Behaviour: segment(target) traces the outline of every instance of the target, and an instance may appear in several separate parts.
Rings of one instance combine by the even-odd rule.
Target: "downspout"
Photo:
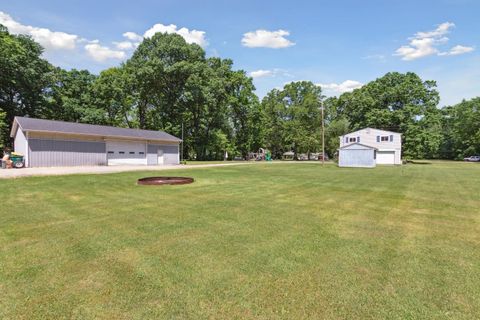
[[[105,165],[108,166],[108,147],[107,142],[105,137],[103,137],[103,139],[105,146]]]

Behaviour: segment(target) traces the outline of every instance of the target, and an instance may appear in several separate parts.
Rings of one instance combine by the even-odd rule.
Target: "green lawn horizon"
[[[343,319],[480,319],[480,163],[432,162],[428,165],[380,166],[374,169],[339,168],[334,165],[265,163],[250,165],[96,175],[80,175],[22,178],[2,181],[0,228],[0,319]],[[136,179],[152,175],[189,176],[196,180],[190,185],[154,187],[136,185]]]

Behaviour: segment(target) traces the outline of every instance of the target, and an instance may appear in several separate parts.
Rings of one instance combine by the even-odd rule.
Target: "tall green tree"
[[[243,157],[247,156],[248,152],[260,149],[262,142],[262,136],[258,97],[254,93],[255,88],[251,78],[247,77],[245,71],[232,71],[233,61],[228,60],[228,89],[229,97],[227,102],[229,109],[229,124],[231,128],[231,138],[236,148],[234,152]]]
[[[177,131],[181,123],[185,105],[184,89],[187,81],[192,74],[198,73],[205,63],[205,54],[202,48],[196,44],[187,44],[183,37],[176,34],[156,33],[153,37],[144,39],[127,63],[128,72],[133,76],[133,86],[138,96],[137,107],[139,127],[143,129],[161,127],[175,127]]]
[[[480,154],[480,97],[469,100],[464,100],[458,104],[446,107],[442,110],[443,114],[443,131],[445,134],[444,140],[442,146],[442,157],[453,159],[461,159],[468,156]]]
[[[414,158],[437,157],[442,140],[441,119],[437,107],[439,100],[439,95],[434,81],[423,81],[417,74],[409,72],[404,74],[392,72],[367,84],[362,87],[351,92],[345,93],[335,100],[335,113],[349,120],[352,131],[367,127],[373,127],[402,133],[403,139],[403,152],[405,156]]]
[[[322,99],[321,88],[309,81],[301,81],[299,82],[293,82],[286,85],[283,90],[284,96],[283,100],[286,106],[288,115],[287,130],[286,134],[287,138],[287,142],[291,144],[294,151],[305,153],[316,152],[320,150],[321,142],[321,117],[320,100]]]
[[[193,157],[197,159],[221,159],[226,150],[231,154],[245,154],[249,148],[250,135],[249,119],[252,106],[258,102],[253,92],[254,88],[251,79],[247,77],[243,71],[233,71],[233,61],[228,59],[206,58],[204,50],[196,44],[188,44],[180,35],[156,33],[152,38],[145,39],[126,64],[126,70],[132,77],[132,90],[134,94],[136,117],[139,127],[156,130],[161,129],[180,136],[183,123],[184,131],[184,158]]]
[[[42,117],[47,107],[45,100],[45,89],[51,84],[53,67],[45,60],[41,57],[43,50],[41,46],[27,36],[21,35],[11,35],[3,25],[0,25],[0,111],[5,114],[5,121],[9,126],[3,126],[2,137],[4,145],[10,145],[10,141],[8,132],[15,116],[29,116]]]
[[[281,158],[283,153],[291,149],[291,144],[289,146],[286,138],[287,126],[287,121],[289,121],[289,117],[287,111],[286,106],[283,102],[283,94],[281,90],[277,89],[272,89],[262,100],[262,117],[264,130],[264,134],[266,146],[271,152],[274,158]]]
[[[57,68],[54,73],[54,80],[48,91],[48,98],[49,108],[43,113],[47,118],[72,122],[78,122],[96,124],[103,124],[107,123],[105,110],[95,104],[93,89],[93,85],[97,77],[86,70],[79,70],[73,69],[69,71]]]
[[[348,133],[351,131],[349,121],[345,118],[340,118],[329,121],[326,128],[325,137],[325,145],[326,153],[331,157],[336,157],[338,149],[340,145],[340,141],[339,137]]]
[[[304,153],[315,152],[320,151],[321,141],[321,121],[320,100],[322,99],[321,88],[308,81],[287,83],[282,90],[274,89],[268,93],[262,101],[262,108],[264,113],[265,139],[267,146],[275,157],[280,158],[283,152],[291,150]]]
[[[2,149],[6,146],[6,142],[8,139],[8,135],[6,136],[4,135],[8,133],[8,124],[6,120],[6,113],[1,111],[0,112],[0,149]]]
[[[104,112],[106,123],[113,126],[132,128],[136,128],[139,126],[136,109],[137,107],[137,96],[133,89],[133,78],[124,65],[117,67],[113,67],[102,71],[93,83],[91,100],[93,105]]]

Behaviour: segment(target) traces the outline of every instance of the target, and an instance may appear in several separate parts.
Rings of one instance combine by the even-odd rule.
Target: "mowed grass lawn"
[[[0,251],[0,319],[7,319],[394,319],[480,319],[480,164],[439,162],[429,165],[411,165],[370,169],[350,169],[314,164],[263,164],[170,171],[164,174],[193,176],[197,181],[190,185],[155,187],[134,185],[137,178],[160,173],[153,172],[25,178],[13,180],[1,180]]]

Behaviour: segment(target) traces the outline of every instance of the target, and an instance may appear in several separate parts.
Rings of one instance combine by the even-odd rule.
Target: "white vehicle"
[[[472,156],[465,158],[464,157],[464,161],[471,162],[480,162],[480,156],[476,155],[478,156]]]

